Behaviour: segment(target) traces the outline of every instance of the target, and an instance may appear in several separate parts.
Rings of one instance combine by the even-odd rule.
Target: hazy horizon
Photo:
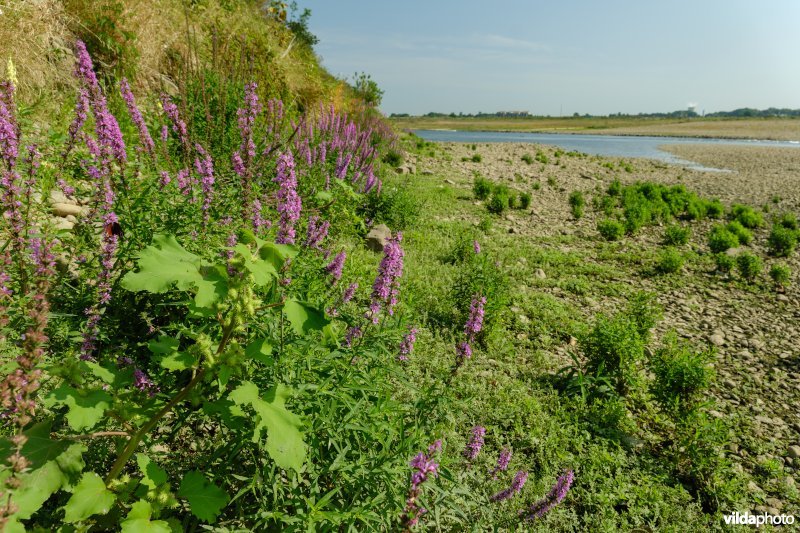
[[[321,40],[315,48],[332,74],[349,79],[356,72],[367,71],[385,92],[381,109],[386,113],[469,113],[520,110],[543,116],[599,115],[673,112],[694,104],[699,114],[743,108],[800,108],[800,71],[793,66],[800,43],[794,24],[800,17],[800,2],[776,0],[758,4],[742,0],[694,2],[682,0],[659,4],[619,0],[601,3],[579,0],[551,3],[509,0],[488,4],[471,0],[428,3],[412,0],[402,3],[302,0],[299,8],[311,8],[310,29]]]

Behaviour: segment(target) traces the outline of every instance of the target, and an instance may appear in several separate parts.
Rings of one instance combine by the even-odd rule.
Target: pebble
[[[537,269],[536,269],[534,274],[536,278],[541,279],[546,279],[546,275],[543,269],[539,268]]]
[[[52,213],[60,217],[65,217],[69,215],[77,216],[81,215],[82,211],[81,207],[73,204],[65,203],[54,203],[51,207]]]
[[[723,346],[725,343],[725,337],[719,334],[714,334],[709,337],[709,342],[710,342],[716,346]]]
[[[789,447],[788,452],[788,456],[793,459],[797,459],[800,458],[800,446],[796,445],[794,445]]]

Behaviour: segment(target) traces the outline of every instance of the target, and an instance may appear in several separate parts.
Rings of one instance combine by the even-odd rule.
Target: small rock
[[[747,487],[748,492],[753,493],[759,493],[764,491],[752,480],[748,482]]]
[[[780,510],[777,508],[771,507],[767,507],[765,512],[770,515],[771,515],[775,516],[780,515]]]
[[[546,279],[546,275],[543,269],[539,268],[535,270],[534,275],[536,278],[541,279]]]
[[[69,216],[67,215],[77,216],[81,215],[82,211],[81,207],[73,204],[63,203],[54,203],[51,207],[52,213],[57,216],[64,217]]]
[[[717,346],[723,346],[725,343],[725,337],[719,334],[715,334],[710,336],[708,340],[714,345]]]
[[[445,179],[444,182],[445,183],[451,185],[455,185],[455,182],[449,179]]]
[[[767,505],[771,507],[772,508],[779,510],[783,508],[783,504],[782,501],[776,498],[767,498],[766,501]],[[770,513],[773,514],[780,514],[778,513]]]
[[[755,349],[753,350],[759,351],[763,350],[765,346],[764,342],[757,339],[750,339],[748,343],[750,348]]]
[[[730,257],[734,257],[739,255],[740,254],[746,250],[742,247],[734,247],[736,248],[731,248],[727,250],[726,250],[725,254]]]
[[[431,170],[425,169],[427,170],[424,170],[420,173],[423,175],[429,176],[434,174],[435,173]]]
[[[77,202],[68,198],[61,189],[57,188],[53,188],[50,192],[50,199],[52,204],[60,203],[67,204],[76,204]]]
[[[793,459],[797,459],[800,458],[800,446],[796,445],[792,446],[790,446],[788,450],[788,456]]]
[[[72,230],[74,227],[74,223],[67,220],[60,218],[54,221],[54,229],[59,230]]]
[[[371,229],[365,239],[365,244],[367,248],[373,251],[379,252],[383,251],[385,246],[392,235],[390,228],[384,224],[379,224]]]

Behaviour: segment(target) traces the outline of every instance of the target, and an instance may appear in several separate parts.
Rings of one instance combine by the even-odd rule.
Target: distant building
[[[496,113],[496,116],[501,117],[511,117],[516,118],[525,117],[529,117],[530,115],[528,111],[500,111]]]

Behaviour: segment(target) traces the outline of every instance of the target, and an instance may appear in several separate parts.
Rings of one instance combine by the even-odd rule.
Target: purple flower
[[[135,99],[127,79],[123,78],[120,82],[120,90],[132,120],[138,129],[140,141],[145,151],[152,156],[154,152],[155,145],[142,115],[136,104]]]
[[[496,502],[506,500],[521,492],[528,478],[528,473],[524,471],[518,471],[514,477],[510,486],[507,488],[497,493],[490,497],[490,501]]]
[[[534,520],[542,517],[563,500],[570,488],[574,480],[574,471],[568,470],[559,477],[556,483],[545,497],[535,503],[526,510],[519,514],[524,514],[526,519],[530,520]]]
[[[15,116],[15,108],[13,99],[14,87],[11,82],[5,81],[0,83],[0,155],[6,164],[8,171],[12,170],[18,157],[19,141],[19,131]]]
[[[441,450],[441,440],[438,440],[429,446],[427,453],[420,452],[409,463],[413,470],[411,476],[409,493],[407,499],[405,509],[401,519],[405,527],[409,529],[417,524],[421,516],[428,511],[418,505],[417,501],[422,492],[422,486],[429,478],[438,476],[438,463],[434,461],[434,455]]]
[[[201,186],[203,194],[203,203],[201,208],[203,213],[203,222],[205,226],[208,223],[210,214],[209,211],[213,198],[213,189],[215,180],[214,175],[213,160],[201,146],[197,143],[196,148],[200,158],[195,158],[195,169],[200,178]]]
[[[294,226],[300,217],[302,206],[302,201],[296,190],[297,184],[294,159],[291,152],[287,151],[279,156],[277,166],[276,176],[273,181],[277,182],[280,188],[277,194],[278,202],[277,210],[280,215],[276,243],[281,244],[294,244],[296,232]]]
[[[476,295],[472,299],[469,318],[465,326],[465,333],[470,340],[474,339],[474,336],[481,331],[484,315],[484,306],[487,298]]]
[[[497,474],[498,472],[507,470],[509,464],[512,456],[512,451],[508,448],[504,448],[499,455],[496,467],[489,473],[493,479],[497,479]]]
[[[486,432],[485,428],[481,426],[476,426],[471,430],[472,436],[464,451],[464,457],[471,461],[477,457],[484,443],[484,436]]]
[[[367,316],[377,325],[380,312],[383,307],[392,316],[399,292],[399,280],[403,272],[403,264],[404,252],[400,245],[403,236],[399,231],[395,237],[389,239],[384,248],[384,256],[379,266],[377,275],[373,285],[372,300]]]
[[[409,361],[409,356],[413,350],[416,339],[416,335],[418,331],[418,329],[414,327],[411,327],[408,332],[403,338],[400,344],[398,357],[397,357],[399,361]]]
[[[309,217],[307,232],[307,237],[304,245],[307,247],[320,250],[320,245],[327,235],[330,226],[330,222],[321,220],[318,216],[313,215]]]
[[[346,252],[342,251],[336,255],[332,261],[325,267],[325,271],[333,278],[333,282],[334,284],[341,279],[343,268],[344,263],[346,258]]]
[[[363,336],[363,332],[360,327],[356,326],[352,326],[346,331],[344,340],[344,344],[347,348],[351,347],[354,340]]]
[[[345,291],[342,297],[341,304],[345,304],[350,301],[353,297],[359,285],[358,283],[352,283]]]
[[[165,93],[161,95],[162,108],[172,124],[172,130],[177,134],[180,141],[186,152],[189,150],[189,144],[188,127],[181,117],[177,107]],[[165,129],[162,127],[162,140],[166,143],[165,133]]]
[[[473,246],[474,252],[475,254],[479,254],[481,251],[481,247],[478,241],[476,240],[473,241]]]
[[[147,392],[150,397],[153,397],[158,388],[149,376],[145,372],[138,368],[135,368],[133,373],[134,383],[133,382],[134,387],[143,392]]]
[[[171,181],[168,171],[161,171],[160,174],[159,187],[162,189],[168,185]]]

